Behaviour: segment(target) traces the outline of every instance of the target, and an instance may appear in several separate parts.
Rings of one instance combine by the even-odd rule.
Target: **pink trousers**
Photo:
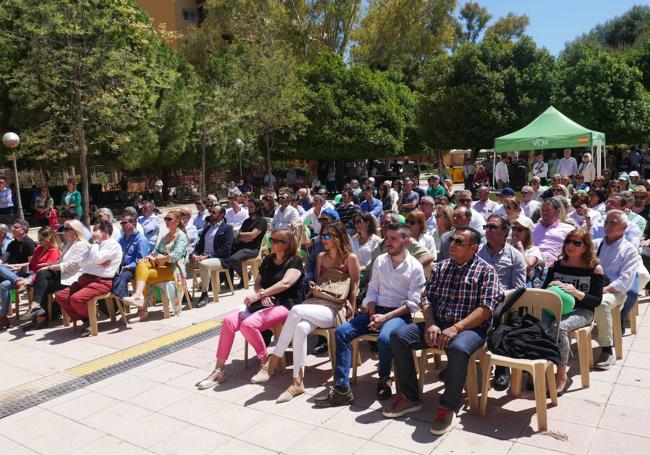
[[[236,332],[240,331],[249,344],[253,347],[258,358],[263,359],[267,356],[266,347],[261,332],[269,329],[276,325],[284,322],[289,314],[289,310],[283,306],[278,306],[258,311],[246,317],[243,312],[236,310],[224,316],[216,354],[218,360],[226,361],[230,353]]]

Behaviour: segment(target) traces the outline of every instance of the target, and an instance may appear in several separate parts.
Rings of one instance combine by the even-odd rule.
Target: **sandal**
[[[292,385],[284,391],[278,398],[275,403],[282,403],[287,402],[291,400],[295,397],[301,395],[305,393],[304,387],[297,387]]]
[[[205,379],[196,384],[196,386],[199,390],[203,390],[211,388],[223,382],[224,382],[225,378],[224,369],[220,368],[214,370],[206,379]]]

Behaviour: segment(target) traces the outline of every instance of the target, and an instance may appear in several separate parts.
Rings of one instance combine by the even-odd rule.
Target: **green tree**
[[[461,42],[468,43],[476,43],[492,16],[485,7],[482,7],[478,2],[469,1],[464,4],[459,13],[461,28],[460,30]]]
[[[265,154],[267,171],[270,177],[272,171],[272,157],[275,152],[285,147],[299,135],[306,123],[304,111],[305,85],[298,75],[296,62],[284,48],[261,48],[257,46],[248,46],[242,54],[238,56],[233,87],[235,99],[248,110],[243,114],[243,122],[246,128],[257,137]]]
[[[526,29],[529,24],[529,18],[525,15],[516,15],[512,13],[509,13],[505,16],[500,18],[493,24],[488,27],[485,32],[485,37],[491,37],[498,40],[505,41],[509,41],[521,38],[524,34]]]
[[[538,49],[530,38],[525,37],[516,42],[502,42],[489,38],[478,44],[467,44],[460,46],[453,54],[438,57],[425,67],[420,88],[421,94],[418,98],[418,122],[424,142],[432,149],[467,148],[488,148],[492,146],[494,138],[523,126],[548,107],[553,86],[554,70],[554,60],[546,50]]]
[[[315,63],[304,68],[304,78],[308,87],[306,115],[310,122],[296,145],[299,157],[324,160],[381,157],[388,156],[404,152],[404,144],[408,135],[414,128],[414,97],[409,88],[397,80],[399,76],[372,70],[362,65],[347,66],[341,57],[331,54],[323,54]]]
[[[566,50],[570,51],[572,47],[585,44],[605,47],[610,50],[623,50],[636,47],[642,45],[650,39],[650,6],[644,6],[638,5],[633,7],[625,13],[593,28],[589,33],[583,35],[567,45]]]
[[[131,0],[60,0],[54,1],[4,0],[4,9],[9,15],[4,24],[7,35],[24,54],[19,66],[5,76],[12,105],[11,122],[19,128],[25,140],[22,150],[34,159],[57,160],[70,156],[78,156],[81,175],[85,217],[88,222],[88,156],[100,153],[114,154],[127,149],[132,163],[137,163],[150,150],[158,148],[156,125],[152,124],[161,92],[170,86],[170,81],[163,79],[168,75],[156,61],[160,42],[146,17]]]
[[[628,65],[624,56],[610,53],[601,48],[584,45],[578,45],[569,53],[562,56],[558,63],[557,82],[553,97],[555,106],[571,118],[587,127],[604,132],[609,143],[635,143],[647,140],[650,129],[650,96],[643,86],[641,70]]]
[[[354,62],[365,64],[371,68],[381,70],[396,70],[404,74],[404,80],[411,84],[415,83],[421,66],[434,56],[442,54],[454,43],[457,23],[453,14],[456,6],[456,0],[371,0],[368,5],[367,12],[361,22],[361,26],[352,33],[356,43],[350,51]]]

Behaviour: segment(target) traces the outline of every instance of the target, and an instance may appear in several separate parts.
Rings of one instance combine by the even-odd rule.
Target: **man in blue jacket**
[[[194,306],[198,307],[204,307],[208,302],[208,291],[211,271],[215,269],[229,267],[229,260],[234,240],[233,227],[225,222],[225,209],[217,205],[210,208],[210,215],[206,223],[197,243],[194,252],[191,256],[192,261],[198,266],[201,277],[201,285],[202,291],[199,299]]]
[[[133,217],[129,215],[125,215],[120,222],[120,224],[123,234],[119,240],[123,255],[122,260],[121,269],[119,273],[113,281],[112,293],[117,297],[121,299],[128,296],[128,283],[134,279],[137,261],[148,255],[149,251],[149,243],[146,237],[137,230],[137,220]]]

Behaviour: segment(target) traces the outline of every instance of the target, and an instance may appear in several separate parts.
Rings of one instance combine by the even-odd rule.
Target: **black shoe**
[[[495,371],[495,375],[492,380],[492,388],[497,391],[503,391],[507,389],[510,385],[510,372],[508,368],[496,368]]]
[[[312,349],[312,354],[315,355],[320,355],[328,352],[328,346],[326,342],[325,343],[321,343],[314,347],[313,351]]]
[[[377,342],[371,341],[368,342],[369,346],[369,350],[374,353],[379,351],[378,350]]]
[[[29,321],[38,316],[43,316],[47,313],[40,307],[36,307],[30,309],[26,312],[21,315],[19,319],[22,321]]]
[[[192,306],[196,308],[201,308],[207,305],[209,300],[208,295],[207,293],[202,293],[198,301]]]
[[[377,387],[377,398],[380,400],[386,400],[392,396],[392,381],[388,378],[380,378]]]
[[[81,327],[81,330],[80,337],[88,337],[92,335],[92,331],[91,330],[89,321],[84,321]]]
[[[331,387],[329,392],[327,396],[322,398],[317,398],[315,401],[315,406],[321,408],[332,407],[352,404],[353,400],[353,396],[352,392],[349,387],[346,392],[341,392],[335,387]]]

